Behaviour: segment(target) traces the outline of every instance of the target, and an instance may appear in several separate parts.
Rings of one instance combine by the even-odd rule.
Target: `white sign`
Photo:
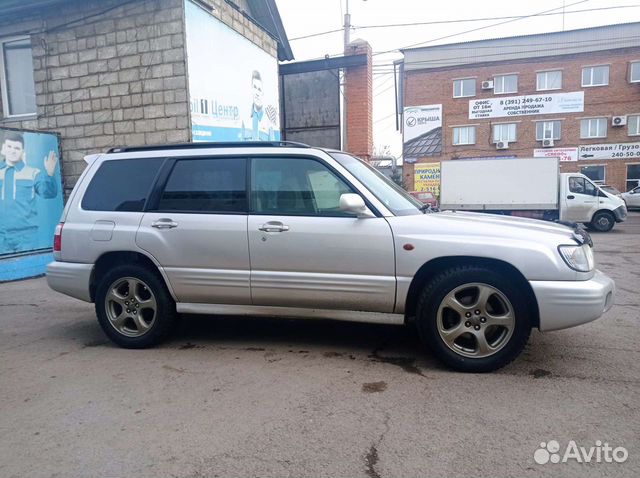
[[[579,160],[618,159],[636,159],[640,158],[640,142],[635,142],[631,143],[621,143],[601,144],[579,145]]]
[[[549,94],[543,94],[503,97],[469,100],[469,119],[495,118],[506,117],[516,117],[530,115],[534,115],[583,112],[584,108],[584,91],[576,92]]]
[[[404,121],[403,132],[403,158],[411,162],[419,157],[438,156],[442,153],[442,104],[405,107],[403,117]]]
[[[561,161],[578,161],[578,147],[569,147],[567,148],[548,148],[534,149],[534,157],[557,157]]]
[[[257,140],[280,140],[278,84],[278,64],[275,58],[192,2],[185,0],[185,10],[187,59],[189,75],[189,94],[193,141],[234,141]]]

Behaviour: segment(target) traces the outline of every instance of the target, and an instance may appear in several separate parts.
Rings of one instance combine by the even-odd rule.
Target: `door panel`
[[[170,282],[179,302],[234,304],[251,304],[250,285],[250,269],[247,230],[246,158],[217,158],[183,159],[176,161],[163,189],[143,217],[135,239],[139,246],[153,255],[163,268]]]
[[[224,304],[250,304],[250,274],[247,237],[247,215],[195,214],[149,212],[144,215],[136,236],[138,246],[153,255],[165,271],[179,302],[219,303]],[[169,219],[177,226],[170,228],[161,228],[153,227],[162,219]]]
[[[395,300],[395,260],[392,234],[388,222],[382,217],[358,218],[339,209],[340,194],[353,193],[354,189],[322,162],[308,158],[251,158],[251,213],[248,219],[248,232],[251,263],[251,287],[253,305],[259,305],[386,312],[392,312]]]
[[[574,222],[589,222],[598,208],[599,200],[598,196],[593,195],[593,191],[597,191],[594,185],[584,177],[580,176],[566,176],[567,185],[565,189],[566,193],[564,198],[565,208],[562,219]]]
[[[249,241],[251,261],[251,283],[253,304],[262,305],[388,312],[393,312],[395,297],[395,269],[393,243],[390,227],[384,218],[355,218],[271,216],[249,216]],[[289,227],[282,232],[267,232],[260,229],[266,224],[277,222]]]

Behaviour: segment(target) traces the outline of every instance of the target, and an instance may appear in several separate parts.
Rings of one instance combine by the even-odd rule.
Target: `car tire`
[[[460,266],[443,271],[427,282],[418,300],[416,318],[419,334],[423,342],[442,363],[458,371],[477,373],[491,372],[507,365],[521,353],[528,340],[532,325],[532,316],[526,296],[514,280],[487,267],[477,266]]]
[[[608,232],[614,227],[615,223],[615,218],[611,212],[605,211],[599,211],[594,215],[590,224],[591,228],[599,232]]]
[[[98,321],[104,332],[113,342],[121,347],[135,349],[151,347],[159,343],[168,336],[176,322],[177,316],[175,304],[163,280],[159,274],[139,265],[123,265],[115,267],[104,275],[96,287],[95,308]]]

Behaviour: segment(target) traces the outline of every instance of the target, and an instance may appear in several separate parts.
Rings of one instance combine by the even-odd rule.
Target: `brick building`
[[[202,117],[219,105],[212,97],[194,99],[193,78],[200,66],[187,60],[188,12],[193,10],[211,18],[207,26],[219,24],[240,35],[243,51],[255,51],[255,55],[271,59],[274,78],[273,90],[277,100],[277,61],[293,58],[274,0],[8,0],[3,3],[0,19],[0,48],[4,62],[0,64],[0,127],[57,132],[61,136],[62,168],[65,191],[69,191],[84,168],[83,156],[116,146],[191,141],[194,133],[194,111]],[[232,51],[226,63],[210,65],[214,73],[202,80],[212,84],[224,81],[246,55],[233,56],[234,44],[210,44],[208,52]],[[220,105],[220,114],[233,111],[233,106]],[[249,71],[245,84],[250,85]]]
[[[411,162],[427,163],[464,158],[527,157],[549,155],[562,155],[561,169],[565,172],[582,172],[598,182],[610,184],[625,191],[640,180],[640,22],[569,31],[476,41],[404,50],[401,79],[401,93],[404,109],[426,106],[440,107],[441,121],[421,136],[406,140],[409,117],[405,114],[405,181],[411,191],[414,183],[414,167]]]

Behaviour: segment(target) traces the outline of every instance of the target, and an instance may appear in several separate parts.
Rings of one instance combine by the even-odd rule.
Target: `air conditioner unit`
[[[611,122],[612,126],[617,127],[625,126],[627,123],[627,116],[613,116]]]
[[[553,147],[554,145],[554,140],[552,139],[543,139],[542,142],[542,146],[545,147]]]
[[[508,149],[509,147],[509,143],[506,141],[498,141],[496,144],[496,148],[500,150]]]
[[[494,81],[490,80],[485,80],[487,81],[482,81],[481,85],[481,89],[488,90],[493,89],[494,87]]]

